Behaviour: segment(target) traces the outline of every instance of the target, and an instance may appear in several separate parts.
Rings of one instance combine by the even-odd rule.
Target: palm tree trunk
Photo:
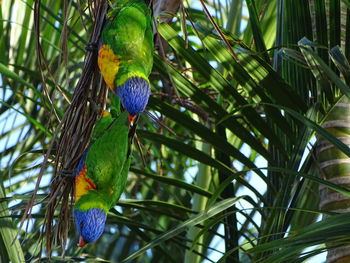
[[[319,164],[321,175],[325,180],[344,187],[350,187],[350,158],[343,153],[327,141],[320,139],[319,138],[317,148],[317,157]],[[350,146],[350,103],[349,99],[344,97],[334,107],[325,121],[322,126],[325,129],[344,143]],[[350,212],[350,198],[332,190],[324,186],[320,186],[320,209],[322,210],[340,213]],[[331,263],[350,262],[350,245],[329,250],[327,257],[327,263]],[[337,244],[326,244],[328,248]]]

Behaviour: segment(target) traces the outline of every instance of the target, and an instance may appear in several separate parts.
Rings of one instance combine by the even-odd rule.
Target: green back
[[[90,147],[88,151],[86,162],[88,174],[88,177],[92,179],[96,186],[103,188],[115,185],[116,175],[119,175],[127,158],[128,146],[128,132],[129,128],[128,119],[128,114],[126,111],[116,119],[114,119],[109,128],[105,131],[103,135],[96,140]]]
[[[99,138],[100,138],[109,127],[112,123],[114,119],[113,120],[112,116],[107,116],[100,118],[95,125],[93,129],[90,141],[91,145],[92,144]]]
[[[104,116],[99,119],[96,123],[93,129],[91,137],[90,144],[92,144],[99,138],[103,135],[113,122],[114,121],[118,118],[121,113],[120,108],[120,100],[118,96],[115,93],[111,92],[110,94],[109,92],[110,103],[110,107],[109,105],[110,110],[110,114],[108,116]]]
[[[116,86],[121,86],[130,76],[138,76],[147,79],[152,70],[153,60],[153,39],[152,26],[151,11],[142,0],[124,0],[120,1],[116,1],[108,15],[109,20],[102,32],[102,43],[110,46],[114,53],[120,61],[119,68],[116,78]]]
[[[73,209],[77,209],[81,211],[86,211],[92,208],[99,208],[105,211],[107,214],[111,207],[113,207],[119,199],[125,187],[127,181],[127,177],[130,166],[131,157],[129,156],[126,161],[120,174],[116,175],[116,185],[114,186],[113,193],[110,192],[109,187],[105,188],[99,188],[96,190],[90,190],[87,194],[83,195],[75,205]]]
[[[118,95],[113,92],[109,92],[110,104],[109,109],[110,107],[110,112],[112,116],[112,117],[116,118],[121,114],[120,105],[121,105],[120,100],[118,96]]]
[[[104,128],[104,133],[93,142],[88,151],[86,159],[87,176],[96,186],[97,190],[91,190],[81,197],[75,205],[75,209],[85,211],[91,208],[101,208],[106,212],[116,203],[124,189],[130,164],[130,156],[128,156],[129,147],[128,134],[129,130],[128,113],[124,112],[116,119],[108,116],[106,122],[112,120],[109,124],[109,128]],[[102,127],[106,124],[99,122],[98,132],[102,131]]]

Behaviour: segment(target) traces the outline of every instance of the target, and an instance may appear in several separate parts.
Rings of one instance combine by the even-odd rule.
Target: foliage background
[[[76,247],[77,237],[74,227],[70,228],[65,260],[103,261],[120,262],[126,259],[137,262],[217,262],[290,262],[302,262],[326,249],[324,243],[331,241],[338,246],[348,244],[349,238],[344,234],[350,227],[347,214],[334,216],[315,224],[324,215],[331,215],[331,209],[319,210],[319,188],[321,184],[349,197],[349,191],[324,180],[319,175],[319,167],[315,154],[315,133],[329,141],[347,157],[350,152],[348,147],[320,125],[343,94],[349,97],[349,35],[350,31],[348,1],[343,1],[271,0],[242,1],[238,0],[216,1],[185,1],[171,24],[158,24],[157,49],[153,71],[150,78],[153,94],[147,109],[170,128],[172,132],[155,123],[146,115],[142,116],[137,134],[141,145],[141,151],[133,151],[133,162],[127,187],[121,200],[109,215],[104,235],[98,242],[82,249]],[[40,44],[47,66],[38,70],[32,0],[10,0],[0,2],[0,83],[2,87],[0,103],[0,175],[1,179],[0,204],[0,240],[1,262],[22,262],[24,258],[29,262],[47,256],[41,249],[40,228],[43,224],[49,183],[54,168],[50,165],[46,167],[28,229],[22,229],[13,246],[9,245],[17,232],[24,207],[35,185],[44,156],[68,105],[81,74],[92,23],[87,1],[66,1],[46,0],[40,2]],[[54,247],[53,260],[58,260],[62,250],[58,245]]]

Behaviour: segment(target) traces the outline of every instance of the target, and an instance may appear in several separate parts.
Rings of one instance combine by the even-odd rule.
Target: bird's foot
[[[98,43],[96,42],[90,42],[90,44],[89,42],[85,48],[86,51],[91,51],[89,52],[97,51],[98,49]]]
[[[101,113],[102,111],[101,106],[96,103],[93,99],[89,98],[88,99],[88,100],[92,109],[95,113]]]
[[[74,172],[72,170],[62,169],[61,173],[59,174],[63,177],[68,177],[66,178],[75,177]]]

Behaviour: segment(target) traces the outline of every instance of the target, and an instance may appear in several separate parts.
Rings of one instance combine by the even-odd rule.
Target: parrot
[[[151,92],[148,78],[152,70],[153,62],[153,51],[154,47],[153,38],[151,11],[144,2],[143,0],[115,0],[106,16],[106,22],[102,30],[99,43],[98,54],[98,66],[105,82],[111,91],[116,93],[119,97],[124,108],[129,114],[129,121],[131,124],[136,115],[142,113],[145,109]]]
[[[78,246],[81,247],[88,243],[97,241],[103,233],[108,211],[119,199],[125,187],[130,164],[130,146],[128,112],[121,113],[116,119],[107,112],[96,124],[93,130],[92,137],[92,141],[87,149],[82,155],[75,173],[74,216],[76,227],[80,236]]]

